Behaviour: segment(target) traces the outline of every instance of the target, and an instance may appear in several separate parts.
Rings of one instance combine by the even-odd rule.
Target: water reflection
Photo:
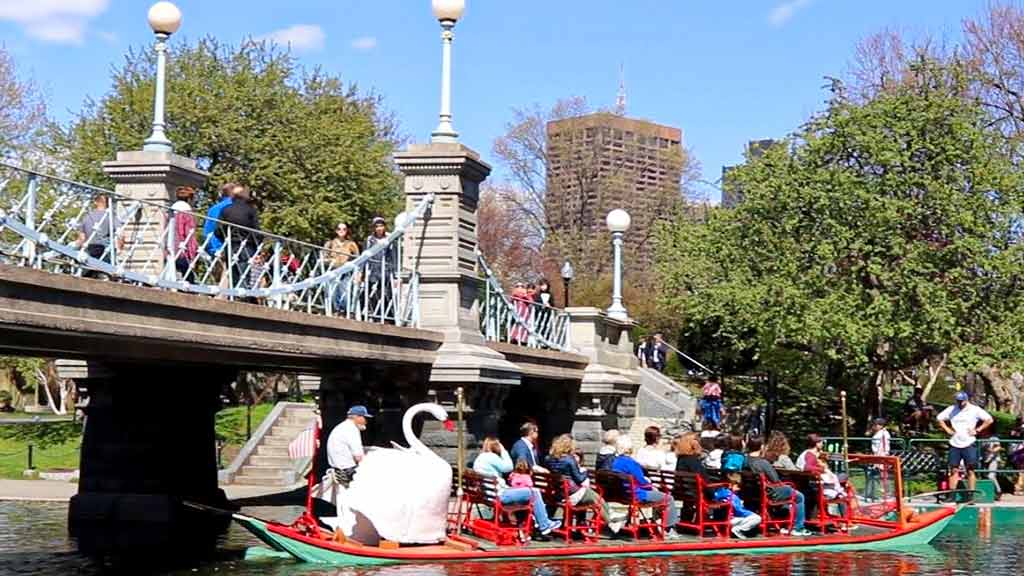
[[[233,527],[223,543],[223,556],[217,561],[168,573],[161,576],[223,575],[286,576],[699,576],[900,576],[912,574],[950,575],[967,573],[1004,574],[1022,574],[1022,543],[1024,539],[1024,510],[967,510],[930,546],[897,552],[825,552],[802,554],[664,557],[535,562],[466,563],[435,565],[404,565],[370,568],[323,567],[284,561],[245,562],[238,557],[246,547],[258,545],[257,541],[241,528]],[[51,576],[70,574],[101,574],[103,568],[73,553],[73,544],[65,534],[66,506],[54,504],[0,502],[0,573]],[[289,517],[293,511],[278,509],[246,510],[261,516]]]

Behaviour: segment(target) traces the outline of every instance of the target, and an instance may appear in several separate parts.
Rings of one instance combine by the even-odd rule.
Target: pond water
[[[1024,509],[967,509],[931,545],[908,551],[734,556],[722,556],[570,561],[490,563],[484,564],[413,565],[362,569],[312,566],[281,560],[253,562],[242,561],[241,555],[247,547],[259,544],[246,532],[234,525],[223,541],[219,560],[161,574],[169,576],[199,575],[318,576],[416,576],[480,576],[489,575],[510,576],[524,574],[535,576],[701,576],[865,575],[954,574],[1024,575]],[[67,505],[23,502],[0,502],[0,574],[29,574],[43,576],[73,574],[101,574],[110,570],[74,554],[74,544],[66,535]],[[290,517],[296,510],[274,509],[245,509],[249,513],[266,517]]]

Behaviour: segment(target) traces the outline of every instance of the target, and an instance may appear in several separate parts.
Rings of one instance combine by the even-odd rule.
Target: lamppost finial
[[[442,28],[442,78],[439,123],[431,136],[431,141],[438,143],[457,143],[458,134],[452,124],[451,101],[451,48],[454,35],[453,30],[456,23],[463,14],[465,9],[465,0],[432,0],[432,9]]]
[[[182,19],[181,11],[173,3],[166,1],[160,1],[153,5],[148,11],[148,21],[156,37],[156,42],[154,48],[157,54],[157,65],[154,102],[154,115],[151,134],[144,142],[143,150],[159,152],[173,152],[173,146],[165,132],[165,106],[166,42],[169,37],[179,29]]]

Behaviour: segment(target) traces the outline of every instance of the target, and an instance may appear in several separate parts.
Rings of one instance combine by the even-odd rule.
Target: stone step
[[[240,485],[280,486],[284,486],[288,484],[283,477],[277,476],[265,476],[261,474],[257,475],[253,474],[239,474],[234,477],[233,484]]]
[[[261,444],[256,447],[255,455],[271,457],[288,457],[288,451],[287,446]]]
[[[264,456],[265,455],[254,454],[246,461],[246,466],[261,467],[267,466],[274,467],[289,467],[292,462],[291,458],[286,455],[280,456],[282,455]]]
[[[283,426],[276,423],[269,431],[268,437],[286,437],[290,440],[296,437],[307,429],[307,427],[289,426]]]
[[[315,418],[313,417],[292,417],[280,417],[275,423],[275,425],[282,425],[292,427],[300,427],[305,428],[310,426],[314,422]]]
[[[260,445],[273,446],[279,446],[287,448],[290,442],[294,440],[294,436],[285,436],[269,435],[264,437]]]
[[[260,475],[268,475],[281,476],[290,473],[292,470],[291,466],[285,465],[255,465],[247,463],[248,464],[243,465],[239,472],[242,474],[251,475],[257,474]]]

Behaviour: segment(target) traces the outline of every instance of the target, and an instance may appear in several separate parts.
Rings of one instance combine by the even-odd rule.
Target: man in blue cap
[[[327,456],[329,465],[334,470],[336,482],[347,488],[365,454],[361,439],[361,432],[366,430],[367,418],[373,418],[364,405],[354,405],[348,411],[346,419],[336,426],[329,435],[327,445]]]
[[[993,417],[981,407],[970,403],[968,392],[960,391],[955,394],[955,403],[944,410],[937,416],[938,423],[946,433],[950,435],[949,470],[950,489],[956,489],[960,479],[959,468],[962,462],[967,471],[968,489],[972,491],[970,496],[972,500],[976,483],[975,472],[979,459],[976,443],[976,436],[993,424]]]

